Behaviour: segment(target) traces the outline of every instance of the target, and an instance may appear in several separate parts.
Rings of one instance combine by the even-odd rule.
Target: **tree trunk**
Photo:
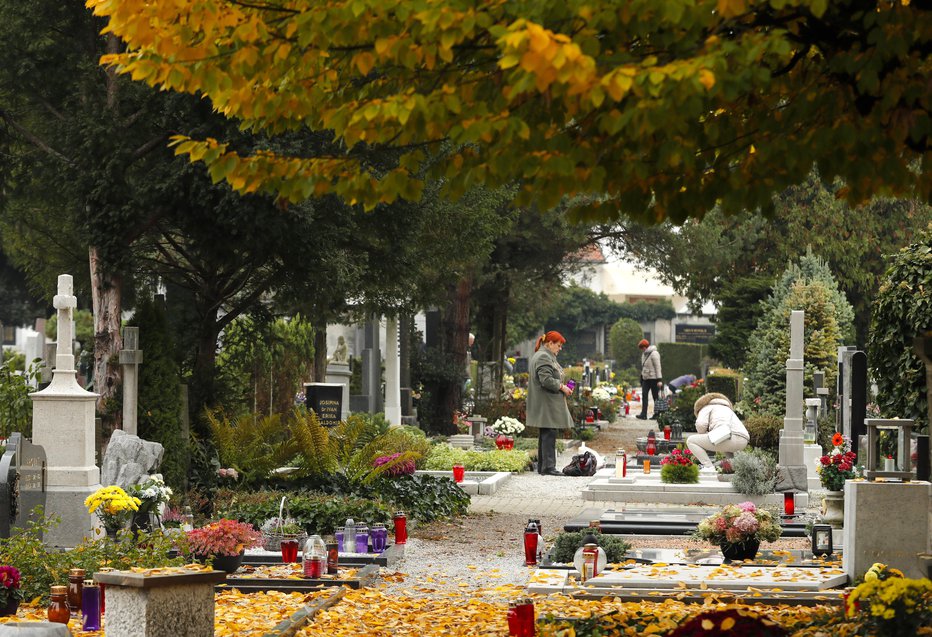
[[[215,313],[201,316],[191,383],[191,395],[190,404],[192,429],[198,436],[205,437],[210,433],[203,415],[206,408],[213,407],[216,402],[216,369],[215,364],[218,334],[220,330]]]
[[[322,328],[315,328],[314,335],[314,356],[312,377],[310,382],[326,382],[327,354],[327,338],[326,325]]]
[[[453,297],[444,318],[444,329],[443,348],[450,357],[455,369],[465,370],[469,328],[470,304],[472,289],[472,277],[463,277],[457,284],[453,292]],[[458,433],[453,422],[453,412],[460,409],[463,399],[464,375],[438,387],[438,404],[440,422],[437,427],[443,435],[452,435]]]
[[[89,260],[95,335],[94,344],[94,391],[99,394],[95,409],[102,419],[104,431],[110,431],[122,427],[122,414],[113,401],[121,384],[121,370],[117,362],[122,345],[120,329],[121,321],[123,279],[121,275],[108,269],[101,259],[98,250],[94,245],[89,250]]]

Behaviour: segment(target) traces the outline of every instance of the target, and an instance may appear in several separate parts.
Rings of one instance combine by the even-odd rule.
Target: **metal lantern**
[[[675,421],[671,426],[671,432],[672,430],[671,439],[677,441],[682,440],[683,434],[683,428],[681,423]]]
[[[813,556],[828,556],[833,554],[833,545],[832,526],[823,524],[817,524],[812,527],[811,544]]]

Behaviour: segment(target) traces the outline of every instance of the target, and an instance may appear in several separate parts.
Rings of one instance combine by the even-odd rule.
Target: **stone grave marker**
[[[343,388],[342,384],[320,383],[305,383],[306,407],[315,412],[321,425],[327,427],[333,427],[339,424],[342,417]]]
[[[30,519],[31,512],[37,506],[46,507],[46,454],[42,447],[31,443],[18,432],[14,432],[7,441],[6,450],[0,460],[0,537],[9,537],[13,528],[24,528]]]
[[[529,359],[526,357],[516,357],[514,365],[514,374],[524,374],[529,373]]]
[[[127,433],[135,435],[138,433],[137,428],[138,368],[143,359],[143,353],[139,348],[139,327],[124,327],[123,332],[123,348],[119,353],[119,361],[122,368],[123,382],[122,428]]]
[[[865,353],[850,347],[840,351],[841,363],[839,367],[840,371],[840,389],[839,394],[841,433],[850,438],[852,451],[859,453],[859,436],[866,434],[864,422],[866,415],[867,393],[867,361]]]
[[[776,492],[808,492],[808,483],[804,457],[803,416],[804,350],[804,311],[792,310],[790,318],[790,329],[791,337],[789,357],[786,362],[786,397],[784,427],[780,432],[779,451],[779,465]]]

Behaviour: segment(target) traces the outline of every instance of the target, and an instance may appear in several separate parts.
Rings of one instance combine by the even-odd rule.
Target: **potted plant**
[[[24,597],[21,587],[21,576],[20,572],[15,566],[4,565],[0,567],[0,616],[10,616],[16,614],[19,604]]]
[[[778,516],[765,509],[758,509],[754,503],[749,501],[736,505],[727,505],[720,512],[706,518],[699,523],[693,537],[719,545],[726,560],[751,559],[756,555],[761,541],[773,542],[779,538],[782,532]]]
[[[661,482],[675,484],[693,484],[699,482],[699,466],[693,461],[693,457],[689,449],[682,450],[675,448],[672,452],[661,459]]]
[[[84,503],[89,513],[97,515],[103,525],[108,537],[115,537],[118,530],[125,527],[133,513],[137,511],[141,503],[138,498],[130,496],[121,487],[113,485],[112,486],[102,487],[89,496]]]
[[[242,562],[244,553],[247,548],[256,548],[262,546],[263,535],[250,524],[228,519],[222,519],[186,533],[187,548],[198,561],[205,562],[211,560],[214,568],[231,573],[235,572]]]
[[[514,436],[521,433],[525,429],[525,425],[515,418],[507,416],[502,416],[496,420],[491,429],[497,434],[496,440],[496,446],[500,449],[513,449],[514,443]]]

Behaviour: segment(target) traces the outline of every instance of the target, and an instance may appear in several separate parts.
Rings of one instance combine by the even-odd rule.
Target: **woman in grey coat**
[[[543,475],[563,475],[556,467],[556,440],[558,430],[572,429],[573,422],[567,406],[566,399],[573,391],[563,383],[563,371],[557,360],[557,355],[565,342],[565,338],[558,332],[550,331],[538,338],[534,353],[529,362],[529,375],[526,408],[527,425],[539,428],[538,463],[538,472]]]

